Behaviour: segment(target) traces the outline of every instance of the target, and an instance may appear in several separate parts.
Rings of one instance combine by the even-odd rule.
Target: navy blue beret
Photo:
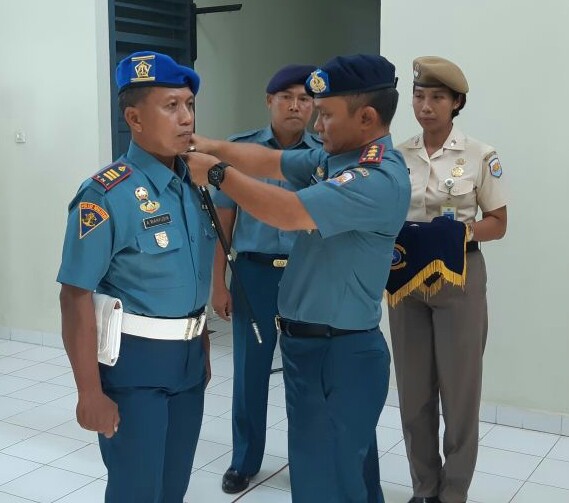
[[[200,81],[198,74],[191,68],[179,65],[169,56],[164,54],[148,51],[134,53],[121,61],[118,65],[116,71],[116,81],[119,91],[119,93],[128,88],[135,87],[147,87],[151,86],[160,87],[172,87],[176,88],[185,87],[189,87],[194,94],[198,92]]]
[[[305,84],[307,90],[316,97],[326,97],[370,92],[376,90],[396,87],[395,66],[382,56],[376,55],[357,54],[350,56],[338,56],[331,59],[320,68],[311,73]]]
[[[266,90],[267,93],[272,94],[285,90],[291,86],[296,85],[303,85],[308,77],[317,67],[313,65],[302,65],[292,64],[282,68],[275,73],[268,83]]]

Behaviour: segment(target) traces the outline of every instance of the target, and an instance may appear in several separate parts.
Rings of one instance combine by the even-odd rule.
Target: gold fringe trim
[[[439,259],[433,261],[420,271],[407,283],[400,288],[393,294],[385,291],[385,295],[389,306],[393,308],[404,298],[412,293],[413,291],[418,290],[423,293],[425,299],[435,295],[442,289],[444,283],[450,283],[456,286],[460,286],[463,290],[466,283],[466,236],[464,242],[464,264],[462,273],[459,274],[447,268],[443,261]],[[441,274],[439,278],[428,287],[425,283],[426,279],[437,273]]]

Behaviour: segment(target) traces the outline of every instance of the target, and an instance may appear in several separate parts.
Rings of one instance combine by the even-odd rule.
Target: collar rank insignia
[[[102,208],[96,204],[87,202],[81,202],[79,208],[79,224],[80,228],[79,231],[79,239],[81,239],[91,232],[107,220],[109,219],[109,214]]]
[[[123,163],[117,162],[104,168],[93,176],[92,179],[100,183],[107,191],[126,179],[131,175],[132,169]]]
[[[366,163],[370,163],[377,164],[381,163],[381,162],[385,148],[383,144],[378,145],[372,143],[365,148],[359,160],[359,164]]]

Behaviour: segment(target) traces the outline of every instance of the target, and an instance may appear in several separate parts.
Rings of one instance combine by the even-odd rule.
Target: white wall
[[[569,18],[569,3],[545,0],[537,4],[523,4],[515,0],[480,0],[476,2],[449,0],[382,0],[382,53],[396,64],[400,78],[401,100],[393,131],[399,142],[419,131],[411,107],[412,60],[419,55],[439,55],[458,62],[471,84],[467,104],[456,123],[467,133],[495,146],[499,153],[510,195],[508,232],[505,240],[483,245],[488,268],[490,327],[486,352],[483,400],[531,409],[569,413],[569,315],[567,286],[569,282],[567,217],[566,206],[569,171],[566,160],[569,70],[566,55],[569,39],[566,23]]]
[[[11,2],[3,0],[0,18],[0,46],[2,50],[2,77],[0,81],[0,151],[2,155],[0,166],[0,200],[4,209],[4,217],[0,219],[0,259],[3,266],[0,273],[0,326],[44,332],[58,332],[59,326],[58,286],[55,281],[59,262],[68,203],[76,191],[80,182],[98,169],[108,153],[104,131],[108,131],[109,123],[103,108],[99,111],[99,84],[104,81],[108,88],[108,52],[105,59],[104,51],[108,44],[105,2],[98,0],[20,0]],[[25,131],[27,143],[15,144],[15,131]]]

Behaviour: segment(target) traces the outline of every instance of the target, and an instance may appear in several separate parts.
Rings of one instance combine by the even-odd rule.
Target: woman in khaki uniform
[[[506,232],[507,218],[501,166],[494,148],[467,136],[457,129],[453,121],[465,104],[468,84],[460,68],[451,62],[439,57],[421,57],[414,61],[413,105],[415,116],[424,131],[398,147],[405,159],[410,172],[412,193],[407,221],[429,222],[442,214],[466,224],[466,283],[464,289],[446,283],[439,292],[426,299],[422,293],[415,291],[389,310],[390,324],[403,430],[413,483],[414,496],[409,503],[465,503],[476,463],[478,443],[478,428],[482,373],[482,360],[487,334],[486,270],[479,243],[502,238]],[[439,454],[439,396],[445,427],[443,445],[444,465]],[[480,208],[483,217],[475,220]]]

